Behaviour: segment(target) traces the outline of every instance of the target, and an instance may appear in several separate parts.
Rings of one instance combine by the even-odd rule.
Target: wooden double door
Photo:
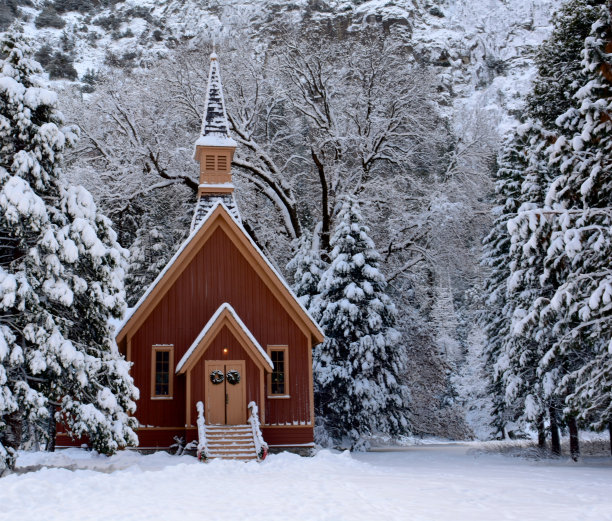
[[[206,382],[205,399],[205,416],[207,424],[236,425],[246,423],[247,418],[246,403],[245,360],[233,360],[231,361],[205,361],[205,374],[209,376]],[[236,383],[236,371],[240,380]],[[218,383],[214,382],[222,379],[221,375],[223,376],[222,381]],[[230,377],[228,382],[228,372]]]

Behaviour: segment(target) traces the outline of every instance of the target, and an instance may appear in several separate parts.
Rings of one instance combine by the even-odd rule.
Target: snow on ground
[[[22,453],[18,460],[19,472],[0,479],[0,519],[15,521],[40,519],[51,520],[199,520],[282,520],[315,521],[370,520],[450,521],[507,520],[603,521],[612,519],[612,462],[610,458],[590,459],[574,465],[567,460],[539,461],[476,453],[470,444],[415,446],[394,451],[353,454],[322,451],[312,458],[301,458],[292,454],[271,455],[261,464],[254,462],[214,461],[203,465],[190,456],[175,457],[164,453],[143,456],[135,452],[124,452],[109,458],[72,448],[52,454]],[[30,470],[41,465],[68,467]]]

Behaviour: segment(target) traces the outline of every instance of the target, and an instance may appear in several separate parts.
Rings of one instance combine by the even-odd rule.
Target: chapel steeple
[[[195,143],[195,153],[194,157],[200,164],[200,174],[198,192],[198,201],[192,223],[192,231],[208,211],[220,199],[238,219],[239,217],[233,194],[234,186],[232,182],[231,164],[237,144],[230,136],[217,55],[214,51],[210,56],[210,66],[201,131],[201,135]]]

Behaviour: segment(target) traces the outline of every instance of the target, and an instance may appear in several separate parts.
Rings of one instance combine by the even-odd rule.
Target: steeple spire
[[[232,183],[231,164],[237,143],[230,136],[219,68],[218,55],[214,51],[210,56],[210,67],[205,102],[201,133],[195,144],[195,159],[200,162],[200,176],[198,194],[198,201],[192,224],[192,230],[215,201],[222,200],[239,218],[233,195],[234,187]]]
[[[219,63],[217,54],[213,52],[210,57],[210,66],[203,118],[201,132],[201,136],[196,143],[196,145],[205,145],[210,143],[216,145],[218,141],[228,140],[225,144],[229,143],[235,147],[236,143],[230,137],[222,86],[219,68]]]

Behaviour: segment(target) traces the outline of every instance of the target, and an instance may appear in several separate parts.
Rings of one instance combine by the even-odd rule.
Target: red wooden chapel
[[[179,435],[190,441],[197,437],[196,404],[202,400],[206,424],[234,425],[247,423],[247,403],[254,402],[258,405],[263,438],[271,446],[301,446],[312,444],[314,420],[312,361],[312,348],[323,340],[322,332],[297,299],[281,276],[243,228],[233,194],[231,163],[236,145],[229,133],[217,56],[212,53],[201,136],[195,143],[195,158],[200,164],[199,192],[190,235],[133,309],[120,328],[116,339],[120,350],[133,365],[131,371],[140,393],[136,415],[140,425],[138,433],[142,448],[169,447]]]

